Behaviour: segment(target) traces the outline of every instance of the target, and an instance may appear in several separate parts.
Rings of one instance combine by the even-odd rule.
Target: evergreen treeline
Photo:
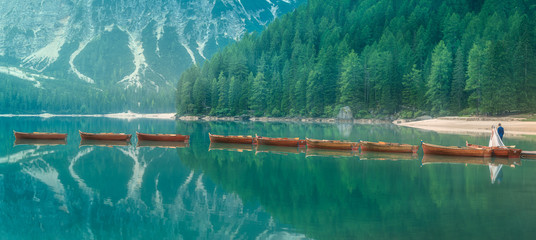
[[[5,76],[0,76],[0,100],[0,114],[21,114],[25,113],[38,114],[42,112],[66,114],[77,114],[123,112],[130,110],[136,112],[152,113],[169,112],[173,108],[172,103],[168,104],[158,104],[168,102],[173,97],[174,91],[164,89],[157,93],[152,90],[138,89],[127,89],[116,87],[111,87],[99,89],[95,88],[89,88],[85,85],[79,85],[75,83],[49,86],[44,89],[34,87],[29,83],[13,77]]]
[[[437,115],[460,114],[501,114],[509,112],[535,112],[536,105],[536,2],[532,0],[366,0],[358,1],[346,0],[334,1],[310,0],[307,4],[273,22],[260,34],[246,34],[241,41],[227,47],[200,66],[193,66],[183,73],[178,83],[176,106],[179,114],[240,115],[245,114],[272,116],[334,116],[341,106],[351,106],[356,118],[396,114],[402,117],[413,117],[427,113]]]

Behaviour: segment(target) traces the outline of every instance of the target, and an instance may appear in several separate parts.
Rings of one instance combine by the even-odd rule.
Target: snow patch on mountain
[[[274,19],[277,17],[278,6],[272,5],[270,9],[270,11]]]
[[[186,50],[190,56],[192,60],[192,61],[195,65],[196,63],[197,65],[196,60],[194,53],[189,47],[187,44],[183,43],[180,44],[186,49]]]
[[[39,88],[43,88],[41,82],[37,79],[46,79],[51,80],[55,78],[39,74],[25,72],[25,71],[15,67],[8,67],[0,66],[0,73],[1,73],[12,76],[17,77],[17,78],[29,81],[34,82],[34,87]]]
[[[159,42],[162,37],[164,33],[164,26],[166,19],[165,17],[156,20],[156,24],[154,28],[153,34],[155,35],[156,39],[156,50],[155,50],[158,57],[160,57],[160,47]]]
[[[141,33],[137,32],[132,33],[124,30],[119,28],[124,31],[128,34],[129,38],[129,42],[128,46],[132,53],[134,57],[133,62],[135,69],[131,74],[126,76],[118,82],[124,84],[127,88],[132,87],[141,88],[142,84],[140,80],[141,76],[143,76],[148,66],[144,53],[143,44],[141,40]]]
[[[80,79],[88,83],[94,83],[94,80],[78,71],[77,67],[75,66],[74,61],[78,55],[82,52],[90,41],[91,40],[87,40],[80,42],[79,46],[70,56],[69,60],[70,70],[74,72],[77,76]]]
[[[61,20],[60,23],[62,25],[55,33],[55,38],[49,44],[37,51],[24,58],[22,66],[41,72],[45,69],[59,57],[59,52],[64,44],[66,40],[66,35],[69,28],[69,21],[70,17],[65,17],[67,18]],[[38,29],[36,32],[40,31]]]
[[[115,25],[113,24],[109,24],[111,25],[108,25],[104,27],[104,31],[109,32],[111,32],[114,28]]]

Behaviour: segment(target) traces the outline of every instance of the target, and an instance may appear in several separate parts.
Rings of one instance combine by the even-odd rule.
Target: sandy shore
[[[111,118],[124,119],[128,120],[145,118],[148,119],[158,119],[171,120],[175,120],[175,113],[169,113],[147,114],[136,113],[128,112],[123,113],[103,114],[52,114],[48,113],[38,114],[0,114],[0,117],[38,117],[42,118],[65,117],[102,117]]]
[[[169,113],[149,114],[145,114],[126,112],[128,113],[125,113],[105,114],[104,117],[112,118],[125,119],[129,120],[132,119],[146,118],[147,119],[158,119],[175,120],[175,113]]]
[[[427,120],[406,122],[402,121],[394,121],[393,123],[397,125],[445,133],[474,134],[486,134],[490,133],[491,126],[493,125],[497,126],[500,122],[505,130],[505,135],[536,135],[536,122],[530,121],[522,121],[522,119],[514,118],[495,118],[491,119],[481,118],[473,118],[450,117],[446,118],[439,118]]]

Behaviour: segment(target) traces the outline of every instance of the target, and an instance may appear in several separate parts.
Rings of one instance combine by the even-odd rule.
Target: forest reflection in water
[[[7,238],[134,238],[155,239],[178,238],[304,238],[327,239],[383,238],[472,238],[526,238],[535,234],[529,224],[535,220],[536,212],[532,204],[536,198],[536,162],[521,160],[471,158],[466,160],[416,155],[355,152],[243,145],[209,144],[208,131],[221,134],[261,135],[271,137],[309,137],[327,139],[390,141],[415,144],[415,138],[446,145],[458,145],[468,140],[478,144],[486,140],[485,136],[446,135],[387,125],[354,125],[349,128],[326,124],[256,123],[230,122],[199,122],[117,121],[96,119],[77,122],[61,120],[27,120],[11,125],[22,129],[49,127],[71,133],[65,145],[31,144],[15,145],[12,136],[3,135],[0,140],[0,233]],[[75,133],[82,125],[107,127],[123,132],[173,132],[192,135],[190,144],[176,145],[135,142],[126,146],[99,143],[81,144]],[[535,144],[533,139],[520,139],[510,141],[522,148]],[[1,132],[12,132],[10,128]]]

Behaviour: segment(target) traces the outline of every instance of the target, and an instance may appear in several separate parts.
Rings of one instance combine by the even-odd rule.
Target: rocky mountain
[[[281,14],[291,11],[305,0],[258,0],[252,1],[230,0],[76,0],[22,0],[20,1],[4,1],[0,6],[0,81],[20,81],[39,89],[47,91],[54,88],[69,86],[84,86],[81,88],[100,90],[116,87],[123,89],[144,89],[156,92],[173,88],[180,74],[193,63],[201,63],[222,47],[239,39],[245,32],[259,31]]]

